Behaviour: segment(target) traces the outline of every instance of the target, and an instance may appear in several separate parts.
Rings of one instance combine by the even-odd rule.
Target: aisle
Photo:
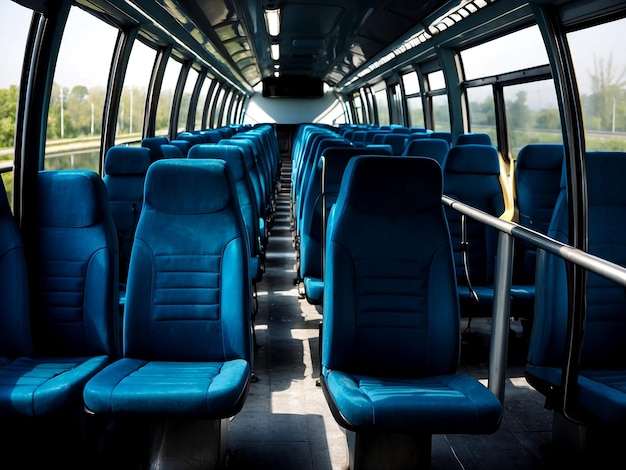
[[[230,423],[228,469],[294,469],[301,470],[316,469],[323,470],[344,468],[347,462],[345,436],[332,417],[320,387],[315,384],[319,375],[318,338],[321,315],[315,307],[300,299],[294,281],[296,274],[294,268],[295,258],[289,222],[290,161],[283,160],[282,183],[277,205],[274,225],[271,231],[267,250],[266,271],[258,288],[259,307],[255,324],[257,343],[254,369],[259,381],[251,384],[249,395],[242,411]]]

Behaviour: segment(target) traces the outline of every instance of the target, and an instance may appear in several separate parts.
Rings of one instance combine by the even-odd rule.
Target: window
[[[179,133],[186,130],[186,124],[189,113],[190,103],[195,85],[199,76],[198,72],[192,68],[189,71],[184,88],[180,106],[177,129],[177,133]]]
[[[465,75],[465,79],[470,80],[524,69],[549,63],[545,47],[538,26],[533,26],[525,29],[465,50],[460,53]]]
[[[147,88],[157,52],[138,41],[134,41],[125,77],[118,114],[115,144],[140,141],[143,127]]]
[[[205,77],[198,99],[196,111],[195,116],[195,129],[203,130],[204,127],[203,122],[203,115],[206,102],[210,97],[208,95],[212,81],[209,77]]]
[[[377,116],[377,120],[378,124],[383,125],[390,125],[390,111],[388,106],[387,95],[387,91],[386,86],[374,92],[375,101],[376,101]]]
[[[469,105],[469,110],[470,130],[475,133],[486,133],[490,135],[492,143],[495,145],[497,141],[495,114],[495,106],[493,94],[493,88],[490,86],[481,86],[467,89],[467,94]]]
[[[171,110],[174,93],[178,79],[182,66],[182,64],[171,58],[168,61],[163,78],[162,84],[157,107],[155,126],[155,135],[168,135],[169,120],[171,115]]]
[[[553,80],[540,81],[505,87],[504,94],[508,136],[511,154],[516,157],[521,147],[529,143],[562,143],[562,136],[560,118]]]
[[[114,28],[77,7],[72,7],[65,28],[57,61],[51,97],[48,112],[45,168],[52,169],[86,168],[99,171],[99,153],[103,111],[111,61],[118,31]]]
[[[409,126],[416,127],[425,127],[422,99],[420,92],[420,87],[418,77],[414,71],[406,74],[402,75],[402,79],[405,91],[407,111],[408,112]]]
[[[582,104],[586,146],[587,150],[626,150],[626,59],[623,53],[623,46],[626,42],[626,18],[617,21],[578,31],[568,34],[568,39],[574,64]]]
[[[4,64],[0,71],[0,170],[10,204],[12,200],[13,178],[14,144],[17,106],[19,94],[20,79],[28,30],[32,12],[16,3],[4,1],[0,3],[0,41],[4,44],[10,44],[10,47],[4,47],[0,49],[0,62]]]

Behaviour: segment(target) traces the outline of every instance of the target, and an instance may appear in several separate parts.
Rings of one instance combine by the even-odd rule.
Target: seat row
[[[206,442],[188,450],[203,469],[211,459],[222,459],[227,419],[238,412],[246,399],[253,364],[252,341],[252,293],[247,232],[242,217],[235,180],[229,164],[220,159],[162,159],[149,166],[146,176],[143,202],[133,242],[133,254],[129,263],[124,314],[120,320],[118,304],[118,241],[106,187],[99,174],[87,170],[41,171],[38,178],[39,212],[35,246],[24,246],[3,187],[0,196],[0,235],[2,250],[0,271],[3,306],[0,317],[0,411],[6,437],[18,443],[27,438],[34,446],[25,460],[41,458],[46,465],[62,454],[62,464],[72,466],[83,463],[78,452],[58,452],[69,447],[89,452],[87,435],[100,432],[118,418],[142,420],[151,431],[152,448],[160,452],[149,456],[151,468],[169,466],[182,457],[168,450],[172,437],[203,435]]]
[[[521,149],[516,163],[515,178],[517,198],[515,202],[506,176],[502,170],[497,149],[491,145],[460,142],[451,149],[443,139],[429,138],[410,140],[414,154],[433,158],[442,166],[445,194],[475,207],[491,215],[511,220],[517,207],[519,223],[544,233],[558,193],[558,184],[563,163],[563,146],[554,144],[531,144]],[[323,283],[323,249],[326,217],[335,199],[345,164],[355,155],[383,153],[390,155],[390,151],[375,144],[363,147],[354,145],[332,130],[309,125],[301,127],[293,154],[292,225],[298,261],[298,277],[303,287],[303,294],[310,303],[317,305],[322,303]],[[490,316],[493,307],[495,262],[498,233],[477,222],[461,216],[454,209],[448,209],[447,214],[453,241],[458,287],[463,317]],[[514,317],[532,319],[534,292],[534,249],[520,243],[516,255],[511,308]],[[466,136],[468,141],[485,141],[485,134]],[[405,134],[386,132],[391,136]]]

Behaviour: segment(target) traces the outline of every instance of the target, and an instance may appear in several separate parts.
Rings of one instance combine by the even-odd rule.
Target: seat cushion
[[[67,358],[63,357],[37,358],[21,357],[0,368],[0,414],[5,415],[34,417],[43,416],[49,416],[64,409],[73,402],[80,404],[83,387],[88,380],[110,362],[108,356],[98,356],[89,358]]]
[[[247,395],[250,376],[250,367],[247,361],[240,359],[222,362],[169,362],[122,358],[108,367],[87,383],[84,392],[84,401],[87,408],[95,413],[184,417],[215,419],[230,417],[240,410]]]
[[[495,432],[499,426],[501,414],[501,405],[496,396],[474,378],[463,374],[453,374],[420,378],[408,378],[376,377],[346,373],[341,371],[330,371],[323,379],[324,392],[335,417],[341,416],[340,424],[348,429],[360,431],[375,430],[379,432],[417,433],[424,432],[431,434],[460,433],[474,433],[479,434]]]

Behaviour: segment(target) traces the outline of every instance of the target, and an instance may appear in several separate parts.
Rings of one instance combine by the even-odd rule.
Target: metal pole
[[[499,236],[495,269],[494,290],[494,300],[492,318],[492,326],[489,367],[488,384],[489,388],[499,399],[503,404],[505,387],[509,330],[511,277],[513,257],[514,236],[500,231]]]

